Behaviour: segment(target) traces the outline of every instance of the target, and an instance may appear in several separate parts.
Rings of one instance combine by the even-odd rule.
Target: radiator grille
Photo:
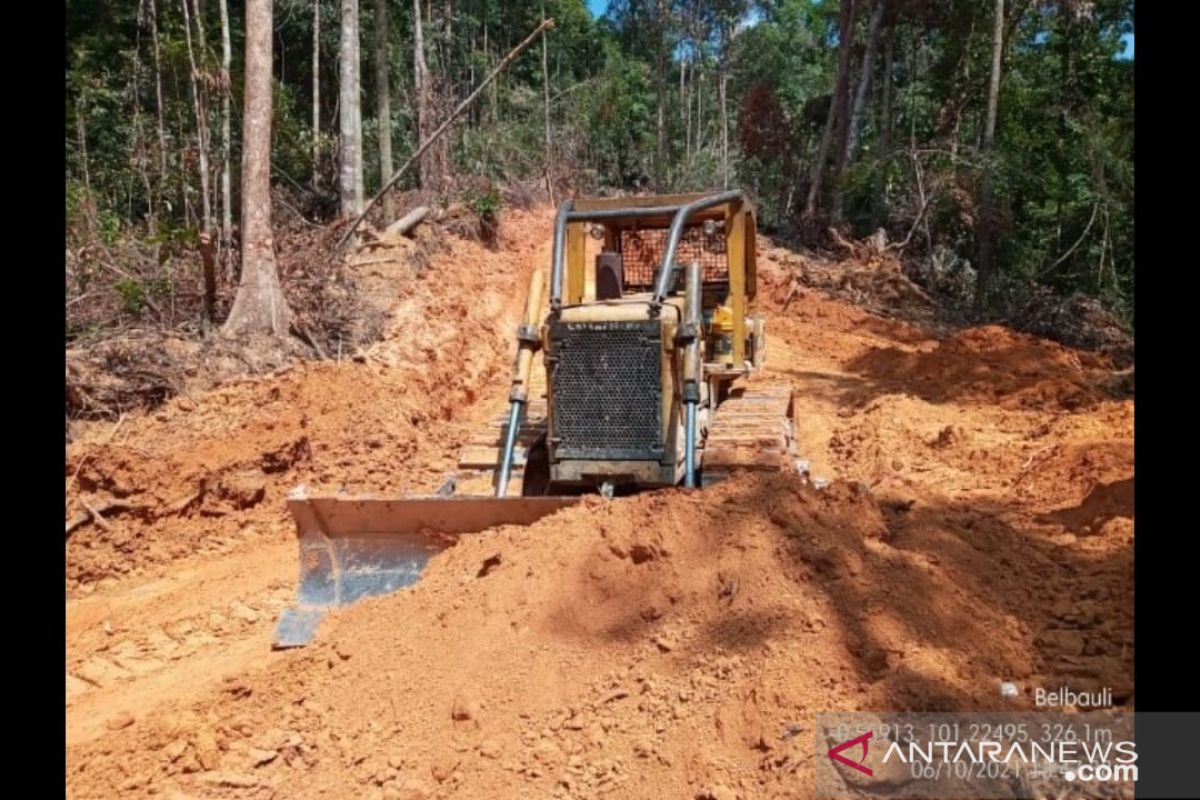
[[[621,230],[619,245],[623,263],[625,285],[634,289],[652,289],[655,273],[661,262],[664,253],[668,229]],[[727,247],[724,232],[719,230],[711,237],[705,234],[702,225],[695,225],[684,229],[676,254],[676,263],[683,266],[697,260],[701,263],[703,283],[722,283],[728,281]]]
[[[661,352],[660,323],[656,320],[584,323],[559,322],[551,324],[553,456],[560,459],[656,460],[662,457]]]

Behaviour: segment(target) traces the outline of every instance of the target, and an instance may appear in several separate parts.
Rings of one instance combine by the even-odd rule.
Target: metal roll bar
[[[660,310],[669,288],[671,267],[686,223],[695,213],[712,207],[744,198],[744,193],[739,190],[731,190],[706,197],[681,205],[575,211],[571,200],[564,201],[560,206],[556,215],[552,259],[550,293],[550,307],[553,314],[562,309],[562,293],[565,270],[564,261],[566,229],[569,222],[595,222],[620,218],[640,218],[673,215],[663,259],[659,267],[654,284],[656,288],[651,301],[651,312],[656,315]]]

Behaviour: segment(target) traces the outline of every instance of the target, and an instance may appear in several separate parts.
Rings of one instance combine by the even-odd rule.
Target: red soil
[[[769,335],[767,381],[789,381],[797,391],[800,447],[830,487],[819,492],[789,477],[739,477],[700,493],[666,491],[608,503],[596,497],[527,528],[502,528],[465,540],[434,559],[418,587],[335,612],[323,623],[317,644],[303,651],[270,652],[272,620],[291,599],[297,563],[282,496],[297,483],[380,493],[432,488],[450,468],[470,429],[502,409],[514,329],[529,267],[549,261],[549,211],[506,215],[499,254],[459,240],[418,279],[407,276],[385,340],[357,360],[305,365],[170,402],[160,413],[86,431],[69,450],[69,514],[108,504],[104,525],[81,525],[67,541],[67,784],[71,797],[740,797],[811,797],[813,715],[825,710],[1029,708],[1035,686],[1113,687],[1119,701],[1132,706],[1132,400],[1115,393],[1111,367],[1102,359],[994,326],[943,339],[808,290],[778,310],[791,282],[782,264],[760,261]],[[1014,680],[1025,694],[1015,701],[1001,700],[998,683]]]

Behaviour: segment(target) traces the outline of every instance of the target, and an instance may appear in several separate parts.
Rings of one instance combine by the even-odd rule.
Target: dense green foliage
[[[1007,0],[995,149],[982,148],[991,58],[994,0],[892,0],[883,18],[857,146],[840,172],[830,155],[815,218],[802,213],[834,86],[839,44],[838,3],[833,0],[612,0],[603,16],[594,20],[582,0],[425,2],[424,32],[439,120],[546,14],[558,22],[547,40],[552,176],[581,190],[697,190],[739,184],[753,191],[764,226],[787,234],[819,236],[831,220],[863,236],[881,227],[933,276],[968,273],[976,254],[981,180],[990,175],[995,195],[1000,298],[1019,295],[1036,285],[1091,294],[1130,315],[1133,273],[1133,60],[1119,57],[1132,30],[1132,0]],[[127,233],[185,247],[201,224],[198,135],[182,0],[67,0],[67,212],[72,234],[111,241]],[[274,174],[279,182],[328,198],[335,194],[338,3],[321,1],[321,157],[314,165],[312,115],[312,0],[276,0]],[[497,185],[546,175],[541,45],[534,45],[480,99],[451,133],[454,173]],[[216,0],[187,0],[193,12],[193,46],[208,118],[212,203],[219,204],[221,97],[231,91],[234,205],[236,210],[243,24],[241,3],[231,0],[232,75],[221,76],[221,30]],[[402,162],[417,144],[411,2],[391,0],[389,42],[393,151]],[[361,1],[365,170],[368,194],[380,185],[374,118],[372,3]],[[874,0],[857,0],[849,85],[859,83]],[[842,216],[829,219],[834,194],[840,195]],[[721,80],[727,81],[725,115],[720,104]],[[161,74],[162,108],[155,87]]]

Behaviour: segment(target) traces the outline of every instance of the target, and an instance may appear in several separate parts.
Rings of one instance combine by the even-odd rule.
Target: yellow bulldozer
[[[529,524],[597,491],[607,497],[666,487],[702,487],[740,470],[808,472],[795,449],[792,389],[754,381],[765,354],[765,327],[756,305],[755,215],[751,204],[740,190],[709,194],[566,200],[556,213],[547,305],[543,270],[533,269],[524,316],[516,333],[517,350],[507,412],[462,448],[457,471],[435,493],[388,499],[337,494],[316,496],[299,486],[287,499],[300,539],[300,578],[296,606],[282,613],[274,638],[277,648],[307,645],[327,609],[416,583],[428,559],[463,536],[500,525]]]

